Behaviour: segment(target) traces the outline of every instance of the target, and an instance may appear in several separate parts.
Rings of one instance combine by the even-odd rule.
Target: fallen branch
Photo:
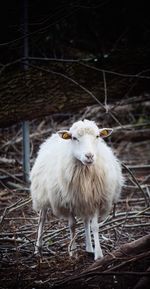
[[[129,243],[127,243],[123,245],[118,249],[111,253],[111,256],[108,255],[102,259],[96,261],[87,271],[98,269],[103,266],[107,264],[111,261],[118,258],[130,257],[131,258],[136,255],[147,251],[150,250],[150,234],[147,235]]]
[[[142,237],[141,238],[130,243],[127,243],[123,245],[118,249],[114,251],[109,255],[108,255],[101,259],[99,259],[92,265],[82,272],[75,276],[67,278],[57,283],[55,287],[64,288],[70,286],[70,289],[74,283],[74,282],[81,281],[84,279],[84,283],[89,277],[91,277],[95,278],[96,276],[111,275],[135,275],[144,276],[149,276],[150,278],[150,271],[144,272],[120,271],[116,271],[117,268],[117,270],[132,262],[137,262],[137,260],[145,259],[145,258],[150,256],[150,233],[149,235]],[[114,265],[113,264],[114,262],[117,263],[118,260],[120,264]]]

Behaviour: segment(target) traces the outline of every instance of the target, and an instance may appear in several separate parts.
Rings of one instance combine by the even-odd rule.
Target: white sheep
[[[105,143],[103,139],[112,133],[112,129],[105,128],[99,129],[94,121],[84,120],[75,122],[68,131],[60,131],[49,138],[41,145],[37,158],[31,172],[31,194],[33,203],[33,207],[36,211],[40,211],[38,234],[36,245],[38,251],[42,246],[42,233],[48,207],[52,209],[53,214],[59,217],[68,218],[71,237],[73,239],[75,235],[75,225],[76,223],[75,216],[79,217],[83,219],[85,228],[86,252],[94,252],[95,260],[103,256],[99,240],[99,235],[98,216],[102,219],[107,216],[112,206],[119,198],[123,181],[120,163],[113,153],[111,148]],[[95,250],[93,250],[91,238],[90,225],[93,233]],[[72,243],[72,250],[76,249],[75,240]]]

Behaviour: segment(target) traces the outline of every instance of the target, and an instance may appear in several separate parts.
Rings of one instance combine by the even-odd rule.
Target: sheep
[[[42,144],[30,174],[31,186],[31,193],[34,211],[40,211],[38,234],[36,245],[36,252],[42,249],[42,235],[48,207],[50,207],[54,215],[58,217],[67,219],[69,224],[71,239],[73,239],[70,256],[76,248],[75,237],[76,217],[80,218],[84,221],[85,233],[86,251],[94,254],[94,260],[103,257],[99,239],[99,232],[98,217],[102,220],[108,215],[113,204],[116,203],[120,196],[123,179],[120,162],[116,157],[111,149],[103,139],[112,133],[112,129],[108,128],[99,129],[94,121],[86,120],[74,122],[69,130],[65,130],[59,131],[51,136]],[[94,251],[93,248],[90,229],[92,230],[94,242]]]

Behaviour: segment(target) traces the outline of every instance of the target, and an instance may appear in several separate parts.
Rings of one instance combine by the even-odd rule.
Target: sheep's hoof
[[[99,259],[103,258],[103,254],[100,252],[99,253],[95,253],[94,258],[95,261]]]
[[[42,255],[42,248],[41,247],[35,246],[34,253],[34,255],[39,256],[41,257]]]

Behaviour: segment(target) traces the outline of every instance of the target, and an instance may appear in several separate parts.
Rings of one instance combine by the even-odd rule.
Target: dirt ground
[[[139,257],[130,258],[126,256],[122,259],[108,263],[102,271],[89,276],[84,275],[80,279],[80,274],[94,264],[93,255],[85,252],[83,223],[78,219],[76,240],[78,245],[77,250],[78,257],[70,258],[68,254],[69,236],[68,224],[63,220],[57,220],[49,211],[43,237],[43,249],[42,256],[34,256],[34,249],[38,220],[38,215],[32,209],[29,189],[23,181],[22,168],[22,138],[20,125],[16,125],[11,128],[2,130],[1,133],[1,165],[0,169],[1,173],[0,182],[0,213],[1,217],[0,224],[0,288],[5,289],[58,288],[99,288],[106,289],[135,288],[136,284],[144,277],[150,265],[150,250]],[[120,248],[121,245],[131,242],[150,233],[150,194],[149,190],[150,182],[150,156],[149,152],[150,140],[141,140],[137,142],[131,142],[127,140],[113,142],[110,140],[108,144],[112,146],[115,152],[124,164],[123,171],[126,180],[120,201],[118,203],[114,214],[113,210],[104,223],[100,223],[100,240],[104,256],[111,256],[116,249]],[[31,167],[33,163],[39,144],[54,131],[67,125],[65,121],[56,122],[53,118],[48,118],[43,121],[33,121],[31,125]],[[116,272],[108,274],[108,269]],[[74,281],[70,280],[76,277]]]

